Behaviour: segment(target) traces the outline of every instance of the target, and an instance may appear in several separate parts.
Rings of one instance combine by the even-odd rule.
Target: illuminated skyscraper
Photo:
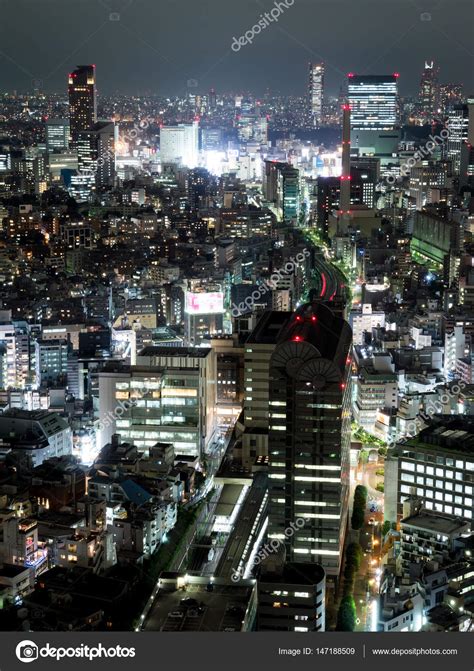
[[[419,101],[420,115],[422,119],[429,123],[436,115],[439,104],[438,70],[433,61],[432,60],[431,62],[425,62],[425,64],[421,79],[420,86]]]
[[[318,126],[322,123],[323,117],[324,82],[325,67],[323,63],[310,63],[309,82],[309,89],[311,112],[313,119],[314,126]]]
[[[197,119],[191,124],[182,124],[175,126],[170,126],[161,128],[160,135],[160,148],[161,164],[175,164],[191,168],[195,168],[198,162],[199,138],[199,125]]]
[[[447,158],[453,162],[453,171],[456,175],[460,175],[462,146],[467,142],[469,134],[469,106],[467,105],[456,105],[449,115],[448,120],[447,129],[449,133],[447,140]]]
[[[118,138],[118,128],[114,122],[104,121],[100,121],[94,125],[92,131],[94,135],[98,161],[96,175],[96,182],[97,186],[113,186],[115,179],[115,149]]]
[[[90,130],[79,132],[76,142],[76,148],[78,156],[78,174],[71,179],[71,192],[74,197],[82,201],[87,200],[95,188],[113,186],[115,181],[115,149],[117,138],[117,128],[113,122],[103,121],[95,123]]]
[[[297,223],[300,212],[301,202],[300,183],[299,170],[287,163],[271,161],[265,161],[265,170],[263,182],[263,192],[265,199],[275,204],[278,210],[279,216],[282,220],[288,223]]]
[[[463,95],[463,86],[458,84],[444,84],[440,86],[439,95],[439,106],[441,115],[446,116],[452,111],[455,106],[461,104]]]
[[[350,137],[351,115],[351,109],[349,105],[343,105],[343,118],[342,161],[342,168],[340,194],[340,214],[349,214],[351,201],[351,175],[350,152]]]
[[[398,126],[398,74],[388,75],[356,75],[349,72],[348,79],[348,97],[351,110],[351,155],[378,157],[383,165],[392,161],[393,154],[397,152],[401,136],[401,132]]]
[[[397,87],[398,74],[388,75],[356,75],[351,72],[348,76],[348,94],[351,111],[351,130],[392,130],[397,126],[398,86]]]
[[[279,539],[285,546],[288,560],[321,564],[329,575],[339,575],[348,512],[350,439],[350,364],[351,330],[348,323],[322,304],[313,303],[302,306],[290,319],[271,356],[269,367],[269,468],[270,488],[268,533],[271,539]],[[289,527],[295,530],[291,536],[284,533]]]
[[[75,146],[80,132],[89,130],[93,126],[97,119],[97,106],[95,76],[95,65],[83,65],[77,67],[73,72],[69,74],[69,84],[68,88],[69,98],[70,130],[72,146]]]
[[[467,102],[468,112],[468,123],[467,140],[463,143],[461,148],[460,171],[460,185],[474,185],[474,98],[468,98]]]

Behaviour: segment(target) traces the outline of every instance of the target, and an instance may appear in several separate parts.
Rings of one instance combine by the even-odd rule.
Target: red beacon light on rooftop
[[[298,342],[302,341],[302,337],[300,336],[295,336],[293,339],[293,341]]]

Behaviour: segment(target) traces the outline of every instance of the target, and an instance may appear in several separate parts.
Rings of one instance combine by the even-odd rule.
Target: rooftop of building
[[[123,581],[112,578],[96,575],[88,569],[84,569],[80,567],[75,567],[68,569],[57,566],[42,574],[39,583],[40,590],[43,589],[89,598],[95,602],[113,602],[121,598],[128,588],[127,584]]]
[[[267,583],[274,584],[306,585],[308,586],[317,585],[323,581],[325,577],[325,572],[322,566],[315,563],[288,562],[283,564],[281,571],[276,572],[274,571],[264,570],[265,564],[262,565],[262,570],[259,580],[259,584],[263,584]]]
[[[458,533],[462,533],[466,525],[465,521],[451,515],[438,513],[423,509],[418,513],[410,516],[401,520],[402,525],[410,526],[420,530],[426,530],[446,535],[450,535]]]
[[[246,342],[246,345],[257,344],[276,344],[283,329],[286,325],[292,313],[289,312],[265,311],[261,317]]]
[[[25,572],[29,572],[30,570],[29,568],[24,566],[4,563],[6,564],[0,564],[0,576],[6,578],[13,579]]]
[[[449,605],[442,603],[434,607],[427,611],[426,615],[429,622],[436,625],[441,628],[446,629],[455,627],[459,624],[460,614],[453,610]]]
[[[149,345],[140,351],[137,355],[137,357],[178,357],[201,358],[206,358],[211,353],[211,348],[176,347],[153,345]]]
[[[418,434],[399,443],[399,448],[404,449],[409,447],[433,450],[440,449],[451,450],[454,452],[466,453],[474,456],[474,417],[463,415],[434,415],[431,419],[430,424]]]
[[[314,347],[316,356],[332,361],[342,375],[347,367],[352,338],[352,332],[348,323],[342,318],[336,315],[327,305],[315,301],[301,306],[291,317],[287,322],[279,337],[278,344],[290,343],[298,345],[308,343]],[[300,356],[296,350],[294,357]]]
[[[145,625],[146,631],[241,631],[253,588],[252,582],[243,580],[239,583],[215,580],[211,591],[206,587],[209,583],[207,578],[198,578],[194,584],[188,583],[185,589],[171,588],[163,589],[163,578],[169,577],[172,581],[174,574],[163,573],[160,577],[161,588]],[[198,604],[185,605],[182,599],[194,599]]]

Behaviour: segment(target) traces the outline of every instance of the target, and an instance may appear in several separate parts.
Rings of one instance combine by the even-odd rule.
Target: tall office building
[[[160,150],[161,164],[175,164],[191,168],[196,167],[198,162],[199,138],[199,124],[197,120],[190,124],[180,124],[176,126],[169,126],[161,128],[160,133]]]
[[[99,121],[89,130],[80,132],[77,137],[76,146],[78,157],[78,175],[72,181],[72,190],[74,195],[81,200],[86,200],[96,187],[113,186],[115,181],[115,148],[117,140],[117,128],[114,122]]]
[[[321,125],[323,118],[324,86],[324,82],[325,68],[324,63],[310,63],[309,80],[309,92],[311,113],[315,127]]]
[[[351,72],[348,76],[348,95],[351,112],[351,154],[361,156],[372,156],[380,159],[382,166],[393,161],[393,155],[397,152],[401,136],[401,132],[398,126],[398,74],[388,75],[356,75]]]
[[[69,93],[69,107],[70,129],[71,145],[75,146],[80,132],[88,130],[94,125],[97,119],[97,105],[95,75],[95,65],[80,65],[69,76],[68,95]]]
[[[95,137],[95,143],[97,155],[96,183],[98,187],[105,186],[113,186],[115,181],[115,149],[118,138],[118,128],[114,122],[110,121],[100,121],[93,126],[92,131]]]
[[[446,189],[447,179],[447,162],[425,160],[419,165],[413,167],[410,171],[410,181],[409,185],[410,191],[410,198],[412,202],[412,207],[417,210],[421,210],[425,205],[438,201],[441,190]]]
[[[461,104],[463,95],[463,86],[459,84],[452,84],[448,83],[440,86],[439,93],[439,101],[440,111],[443,116],[447,116],[451,112],[455,105]]]
[[[314,303],[302,306],[289,320],[271,356],[269,367],[269,465],[270,492],[268,536],[285,544],[287,560],[310,563],[319,562],[330,576],[338,576],[340,569],[347,521],[349,489],[350,423],[350,366],[351,330],[346,321],[336,316],[326,305]],[[284,534],[289,527],[295,530],[293,534]]]
[[[97,152],[96,139],[94,135],[91,131],[82,131],[78,133],[75,143],[78,159],[78,174],[71,176],[70,192],[73,197],[79,202],[87,201],[94,190],[96,186]]]
[[[258,457],[266,457],[268,453],[269,409],[269,371],[270,361],[279,338],[291,316],[289,312],[267,311],[261,317],[245,344],[244,355],[244,422],[245,428],[242,438],[242,461],[245,467],[250,467]]]
[[[340,199],[339,210],[341,214],[350,214],[351,198],[351,175],[350,152],[350,144],[351,110],[350,105],[343,105],[343,127],[342,150],[342,169],[340,191]]]
[[[467,142],[469,135],[469,105],[464,104],[455,106],[448,118],[447,129],[449,133],[447,140],[447,148],[446,155],[448,159],[452,161],[453,174],[460,175],[462,146]]]
[[[428,425],[418,435],[401,442],[389,451],[385,466],[385,520],[395,521],[402,516],[404,502],[411,496],[416,496],[422,499],[426,509],[445,514],[453,515],[472,523],[474,516],[474,422],[472,417],[461,415],[436,415],[431,418]]]
[[[392,130],[397,126],[398,118],[397,110],[398,106],[398,74],[388,75],[356,75],[349,72],[348,79],[348,90],[349,104],[351,108],[351,130],[357,130]]]
[[[474,183],[474,98],[468,98],[467,102],[468,110],[468,119],[467,140],[461,145],[460,172],[460,186],[468,185],[472,186]]]
[[[419,104],[420,116],[426,123],[430,123],[436,115],[439,105],[438,69],[435,65],[433,61],[425,63],[424,69],[421,77],[419,97]]]
[[[46,123],[46,144],[48,152],[58,151],[62,151],[69,148],[69,132],[70,134],[69,120],[65,119],[48,119]]]
[[[271,161],[266,160],[265,163],[265,169],[263,179],[263,195],[266,200],[273,203],[276,207],[279,218],[287,223],[296,223],[299,217],[301,201],[300,187],[299,170],[287,163]]]
[[[280,206],[283,214],[283,222],[296,224],[300,213],[301,197],[299,171],[298,169],[288,165],[282,170],[282,182]]]
[[[201,456],[211,440],[215,429],[216,369],[215,352],[210,348],[158,347],[150,346],[138,353],[136,366],[128,366],[115,362],[108,364],[99,374],[99,413],[101,424],[100,447],[110,441],[113,434],[117,432],[126,440],[135,444],[141,452],[147,452],[157,442],[173,443],[177,454],[197,457]]]

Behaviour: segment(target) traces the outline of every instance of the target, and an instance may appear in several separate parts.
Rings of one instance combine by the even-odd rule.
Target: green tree
[[[352,596],[344,596],[341,601],[338,613],[336,628],[337,631],[354,631],[356,623],[356,609],[354,599]]]
[[[355,490],[354,495],[354,500],[353,511],[351,519],[351,525],[354,530],[358,530],[361,529],[364,523],[368,492],[366,487],[362,485],[358,485]]]

